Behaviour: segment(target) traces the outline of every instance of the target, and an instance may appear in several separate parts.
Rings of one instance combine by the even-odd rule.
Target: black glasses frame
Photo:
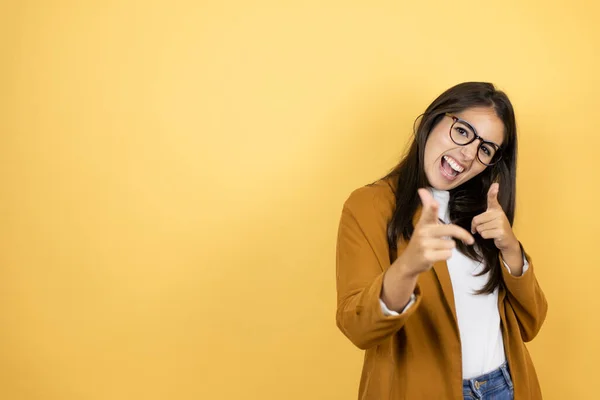
[[[459,118],[454,115],[449,113],[445,113],[445,115],[453,119],[453,122],[450,128],[449,133],[451,140],[456,144],[461,146],[465,146],[470,144],[476,140],[478,140],[481,142],[477,148],[477,157],[478,161],[487,166],[491,166],[497,163],[501,159],[502,155],[501,147],[493,142],[487,141],[478,135],[475,129],[471,124],[466,121]],[[465,143],[458,143],[453,139],[452,134],[452,130],[454,126],[458,122],[464,124],[473,131],[474,136],[469,142]],[[483,144],[492,145],[496,150],[491,163],[485,163],[480,159],[479,152]]]

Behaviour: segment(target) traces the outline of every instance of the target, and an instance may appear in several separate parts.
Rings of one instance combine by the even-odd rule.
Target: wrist
[[[396,261],[393,266],[395,270],[395,274],[399,279],[406,280],[416,280],[419,274],[418,270],[410,267],[401,256]]]
[[[505,263],[509,268],[510,275],[518,276],[522,275],[522,269],[524,266],[524,257],[522,249],[518,241],[516,247],[511,247],[510,250],[501,251],[502,257]]]
[[[522,250],[520,244],[516,239],[515,242],[509,246],[502,250],[503,257],[504,256],[515,256],[517,255],[522,256]]]

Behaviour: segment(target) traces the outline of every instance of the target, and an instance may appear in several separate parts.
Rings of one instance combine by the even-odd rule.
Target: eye
[[[465,129],[461,127],[457,127],[455,128],[459,133],[460,134],[464,136],[469,136],[468,131]]]
[[[488,146],[484,145],[480,147],[486,156],[490,156],[492,155],[492,151],[491,150]]]

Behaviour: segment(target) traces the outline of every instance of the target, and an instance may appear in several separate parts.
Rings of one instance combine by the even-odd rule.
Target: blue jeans
[[[483,375],[470,379],[463,380],[463,395],[465,400],[473,400],[477,399],[486,400],[513,400],[514,396],[513,385],[507,363],[505,361],[498,369]]]

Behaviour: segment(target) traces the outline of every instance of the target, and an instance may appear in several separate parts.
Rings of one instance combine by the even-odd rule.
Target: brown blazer
[[[461,348],[452,287],[446,262],[437,262],[430,271],[420,274],[415,291],[416,303],[400,316],[384,316],[379,303],[384,273],[392,262],[386,235],[387,224],[395,207],[394,189],[396,184],[390,180],[381,180],[371,186],[365,186],[354,191],[344,203],[339,227],[336,258],[337,304],[336,322],[340,330],[359,348],[366,350],[359,390],[359,399],[380,400],[463,399]],[[532,361],[525,344],[536,336],[546,316],[547,303],[536,279],[531,258],[526,254],[530,267],[522,277],[515,277],[502,268],[505,287],[499,289],[498,305],[506,355],[513,380],[515,400],[542,399],[541,390]],[[398,255],[406,248],[406,243],[399,243]],[[420,208],[412,220],[416,222],[420,214]]]

